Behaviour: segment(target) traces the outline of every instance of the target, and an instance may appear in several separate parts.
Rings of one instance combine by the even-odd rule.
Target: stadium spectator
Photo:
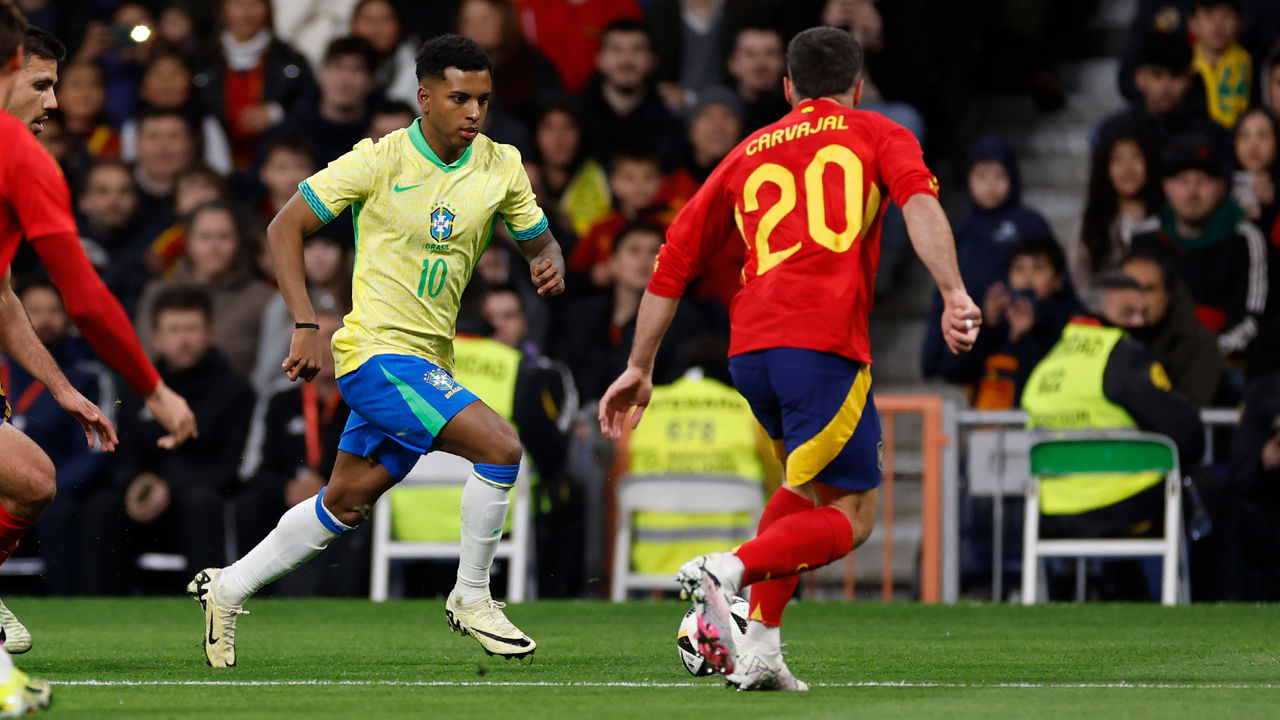
[[[1235,551],[1243,560],[1247,570],[1233,600],[1272,601],[1280,597],[1280,519],[1280,375],[1273,374],[1261,378],[1250,385],[1245,397],[1244,409],[1239,426],[1233,436],[1230,455],[1231,481],[1235,499],[1235,528],[1240,535]]]
[[[1145,299],[1145,321],[1141,326],[1126,327],[1132,336],[1148,348],[1154,357],[1166,370],[1173,388],[1182,393],[1198,408],[1210,407],[1218,400],[1224,363],[1217,346],[1216,338],[1196,319],[1194,299],[1167,261],[1167,257],[1139,250],[1128,255],[1120,266],[1124,273],[1137,282]]]
[[[1268,236],[1274,235],[1277,215],[1276,191],[1277,159],[1277,118],[1268,110],[1262,107],[1255,107],[1242,114],[1236,127],[1233,145],[1234,165],[1235,171],[1232,176],[1231,196],[1244,211],[1246,219],[1255,224]]]
[[[547,106],[535,126],[533,152],[526,166],[530,171],[531,182],[535,183],[540,204],[544,207],[558,208],[571,225],[575,235],[580,237],[586,234],[593,224],[609,212],[611,199],[607,176],[602,164],[587,154],[581,122],[576,105],[564,101]]]
[[[237,374],[247,377],[254,366],[263,309],[272,295],[271,289],[253,274],[252,266],[254,254],[232,207],[223,202],[212,202],[197,208],[187,221],[187,238],[185,255],[179,263],[174,277],[153,279],[144,289],[139,305],[135,324],[145,346],[152,346],[147,331],[155,326],[154,313],[160,295],[172,286],[196,285],[210,295],[217,310],[211,321],[213,343]]]
[[[1142,45],[1133,77],[1139,96],[1130,106],[1109,116],[1101,122],[1095,142],[1130,133],[1137,133],[1145,137],[1145,142],[1152,147],[1162,148],[1169,137],[1189,132],[1206,132],[1214,127],[1205,110],[1202,82],[1192,69],[1192,50],[1184,35],[1156,33],[1149,36]]]
[[[351,281],[353,254],[350,248],[331,235],[317,233],[306,238],[303,245],[304,265],[308,286],[312,291],[313,303],[342,318],[351,306]],[[287,356],[294,321],[281,295],[275,294],[263,309],[256,361],[250,380],[259,393],[266,392],[271,385],[282,377],[280,363]]]
[[[769,19],[760,2],[727,2],[723,0],[655,0],[646,6],[645,19],[653,39],[657,62],[655,73],[659,90],[670,109],[677,114],[683,115],[697,106],[702,92],[712,88],[722,88],[727,85],[726,66],[740,28],[756,24],[767,23]]]
[[[66,129],[94,158],[118,157],[120,153],[120,135],[107,120],[105,112],[105,80],[102,70],[95,64],[87,62],[74,62],[61,68],[59,86],[57,94]]]
[[[521,23],[526,37],[547,56],[557,68],[565,91],[575,95],[582,93],[586,88],[596,67],[597,57],[609,25],[620,19],[638,20],[642,18],[642,8],[636,0],[592,0],[586,3],[575,0],[523,0],[520,4]]]
[[[518,290],[509,286],[496,286],[486,290],[481,301],[481,314],[483,319],[492,329],[491,337],[497,341],[530,356],[541,355],[539,348],[528,339],[528,320],[525,314],[523,298]]]
[[[379,58],[376,68],[376,78],[387,99],[395,102],[406,103],[416,109],[419,83],[416,73],[415,58],[420,42],[412,33],[407,33],[399,11],[394,3],[389,0],[360,0],[356,4],[352,15],[350,33],[366,40],[373,47]]]
[[[187,219],[199,206],[216,201],[230,201],[229,190],[225,178],[215,170],[202,163],[196,163],[179,172],[175,186],[174,199],[174,210],[178,218],[173,224],[152,238],[145,254],[144,259],[152,275],[169,276],[174,272],[175,265],[185,252],[187,236]]]
[[[375,142],[391,132],[408,127],[419,116],[416,101],[412,106],[398,101],[387,101],[374,106],[369,126],[364,136],[375,140]]]
[[[334,39],[325,51],[323,62],[317,76],[319,95],[315,100],[306,100],[291,109],[281,124],[265,136],[264,143],[278,133],[305,137],[312,150],[313,166],[322,167],[348,151],[364,137],[371,120],[369,98],[377,91],[375,72],[378,56],[366,40],[352,36]]]
[[[556,68],[544,54],[528,42],[522,35],[516,9],[512,0],[463,0],[459,5],[457,26],[459,34],[474,41],[486,51],[494,62],[494,95],[490,107],[491,114],[496,108],[528,128],[536,121],[540,109],[548,100],[561,92],[560,79]]]
[[[1267,108],[1274,114],[1280,115],[1280,46],[1275,46],[1266,57],[1260,70],[1259,94],[1261,105]]]
[[[178,53],[191,69],[198,60],[204,38],[197,31],[197,27],[204,19],[200,7],[199,0],[187,0],[164,6],[160,9],[156,27],[154,29],[158,37],[170,51]]]
[[[258,178],[266,192],[257,208],[258,215],[269,221],[298,190],[298,184],[316,171],[312,150],[305,136],[281,132],[264,143],[263,161],[258,171]]]
[[[68,595],[75,592],[80,568],[81,536],[81,505],[85,496],[109,475],[109,455],[85,445],[81,425],[60,407],[52,395],[21,366],[0,358],[0,380],[12,406],[11,422],[39,445],[54,463],[58,500],[47,508],[36,527],[44,568],[45,590],[49,595]],[[94,356],[81,339],[71,337],[71,323],[56,288],[44,279],[24,284],[19,296],[38,338],[56,361],[73,387],[114,418],[115,384],[112,376],[99,364],[90,359]]]
[[[1168,202],[1160,214],[1162,234],[1135,238],[1133,246],[1162,241],[1174,252],[1174,266],[1197,302],[1197,318],[1217,335],[1219,350],[1226,357],[1242,355],[1257,336],[1261,316],[1267,306],[1268,288],[1267,244],[1258,228],[1244,218],[1242,210],[1226,193],[1223,169],[1205,136],[1189,136],[1178,139],[1165,149],[1163,190]]]
[[[863,45],[866,52],[873,53],[883,50],[885,45],[883,34],[884,22],[873,0],[828,0],[823,8],[822,19],[823,24],[847,29]],[[907,128],[923,145],[926,138],[926,124],[918,110],[910,104],[899,101],[891,101],[885,98],[869,73],[864,73],[862,99],[857,108],[882,114]],[[896,244],[905,245],[904,228],[895,230],[897,238],[891,241]]]
[[[635,332],[639,304],[653,271],[658,251],[664,240],[664,230],[656,225],[632,224],[616,234],[609,263],[613,282],[611,292],[569,302],[556,319],[559,326],[553,337],[552,356],[561,359],[569,365],[578,388],[583,398],[599,398],[612,380],[625,369]],[[668,383],[677,376],[675,361],[681,342],[702,332],[705,322],[688,303],[681,305],[675,314],[667,340],[662,343],[655,366],[655,380]]]
[[[1098,274],[1115,268],[1128,251],[1135,233],[1148,232],[1156,227],[1154,216],[1163,204],[1158,161],[1140,133],[1115,129],[1104,138],[1092,155],[1087,196],[1080,233],[1067,247],[1071,280],[1086,307],[1096,310],[1100,299],[1092,284]]]
[[[140,193],[140,212],[151,224],[168,227],[175,220],[174,197],[178,175],[194,161],[197,144],[196,132],[185,115],[175,109],[153,108],[143,110],[137,118],[137,158],[135,166],[135,177]]]
[[[707,88],[700,94],[698,103],[689,116],[689,133],[690,157],[685,166],[700,186],[720,161],[736,146],[743,136],[743,126],[742,117],[744,110],[736,95],[720,87]],[[690,192],[684,199],[694,194]],[[690,189],[696,191],[696,186]]]
[[[659,207],[659,193],[662,188],[663,177],[659,157],[648,149],[623,147],[613,157],[610,163],[608,179],[614,207],[600,219],[593,223],[566,259],[568,272],[586,274],[590,286],[578,288],[576,292],[590,291],[592,287],[603,288],[610,286],[613,281],[610,259],[615,237],[626,225],[642,219],[665,226],[672,218]]]
[[[1137,282],[1121,273],[1111,273],[1098,280],[1103,289],[1104,320],[1085,317],[1074,319],[1064,328],[1061,339],[1031,373],[1020,401],[1029,416],[1028,427],[1052,430],[1109,429],[1134,428],[1166,435],[1176,444],[1184,469],[1197,465],[1204,448],[1203,428],[1197,411],[1180,393],[1174,392],[1163,369],[1142,345],[1127,337],[1123,329],[1113,324],[1140,324],[1145,314],[1145,301]],[[1163,473],[1138,474],[1119,483],[1113,476],[1093,480],[1095,486],[1082,490],[1080,477],[1041,486],[1041,531],[1043,537],[1122,537],[1160,531],[1164,492]]]
[[[1193,67],[1202,79],[1206,94],[1206,106],[1210,118],[1226,129],[1233,128],[1241,114],[1248,108],[1252,86],[1252,60],[1249,53],[1237,42],[1241,26],[1241,0],[1195,0],[1187,23],[1191,36],[1195,38]]]
[[[205,105],[221,117],[230,138],[234,167],[245,170],[253,163],[257,140],[266,130],[284,119],[286,107],[291,108],[314,92],[314,84],[307,60],[293,48],[275,38],[272,32],[271,7],[267,0],[222,0],[214,54],[192,80],[204,97]]]
[[[184,115],[192,126],[199,127],[199,138],[202,144],[200,155],[205,163],[225,175],[232,170],[230,144],[218,118],[207,111],[192,91],[191,72],[185,60],[178,54],[171,52],[160,52],[155,54],[143,72],[138,98],[141,106],[174,110]],[[122,124],[120,133],[121,155],[129,163],[137,158],[137,120],[131,117]]]
[[[782,78],[785,72],[785,62],[783,38],[776,29],[765,27],[745,27],[738,31],[727,65],[728,72],[734,81],[737,94],[743,105],[743,134],[752,132],[779,119],[790,111],[790,105],[786,102],[782,89]]]
[[[279,368],[282,357],[276,359],[271,390],[260,393],[261,416],[256,415],[245,452],[256,466],[252,476],[235,499],[237,547],[252,548],[275,527],[281,512],[316,494],[327,484],[337,455],[339,438],[351,412],[338,390],[332,354],[326,351],[321,357],[321,370],[311,383],[290,383]],[[369,531],[355,533],[354,542],[336,547],[333,557],[283,578],[272,587],[272,595],[362,595],[368,593]],[[337,308],[316,307],[321,339],[327,348],[342,321]]]
[[[1031,371],[1058,340],[1066,323],[1082,310],[1067,273],[1065,257],[1060,247],[1052,237],[1032,235],[1021,238],[1011,251],[1006,281],[993,283],[986,291],[983,301],[983,328],[971,352],[960,355],[946,355],[940,364],[940,375],[948,381],[974,386],[973,405],[980,409],[1007,409],[1015,407]]]
[[[107,114],[112,125],[117,127],[135,114],[137,93],[143,70],[150,60],[155,40],[154,35],[134,34],[132,29],[139,27],[155,28],[154,15],[145,3],[131,0],[114,5],[109,23],[95,21],[88,24],[84,37],[73,59],[74,63],[92,62],[102,68],[105,76],[105,92]]]
[[[1021,203],[1021,183],[1014,151],[1005,139],[996,135],[986,135],[976,141],[968,150],[965,169],[973,212],[953,222],[959,267],[967,290],[973,297],[983,298],[991,285],[1006,275],[1011,250],[1020,238],[1030,236],[1053,236],[1050,227],[1041,214]],[[940,374],[949,353],[942,337],[940,319],[943,307],[942,297],[935,292],[932,312],[924,344],[922,366],[925,378]]]
[[[512,274],[512,265],[520,262],[512,241],[500,238],[497,242],[491,242],[476,265],[474,276],[488,288],[511,288],[520,294],[522,311],[525,319],[525,344],[534,348],[546,348],[552,318],[547,300],[538,295],[532,284],[523,282],[523,278]],[[462,311],[483,318],[483,299],[463,304]]]
[[[597,160],[606,161],[623,146],[640,142],[649,143],[661,158],[664,170],[675,169],[683,160],[686,154],[683,126],[667,109],[651,80],[656,62],[649,32],[644,24],[631,20],[617,20],[605,29],[597,62],[597,73],[583,93],[581,115],[587,149]]]
[[[223,561],[224,533],[223,502],[237,485],[237,470],[253,405],[252,389],[234,371],[214,343],[212,301],[202,289],[178,285],[156,295],[150,331],[159,360],[157,366],[165,382],[190,403],[202,432],[175,451],[164,451],[155,444],[164,431],[134,397],[126,397],[119,411],[120,434],[129,439],[116,452],[113,486],[96,491],[85,502],[83,589],[87,594],[119,593],[130,589],[129,570],[137,553],[155,550],[181,552],[190,568]]]
[[[276,37],[303,55],[316,73],[320,72],[326,50],[333,40],[347,34],[352,21],[356,0],[271,0],[272,25]]]
[[[91,168],[78,198],[76,222],[88,255],[101,273],[109,288],[113,286],[112,277],[119,270],[115,266],[117,254],[125,251],[134,241],[139,220],[137,212],[139,200],[134,178],[128,166],[118,159],[107,159],[96,162]]]

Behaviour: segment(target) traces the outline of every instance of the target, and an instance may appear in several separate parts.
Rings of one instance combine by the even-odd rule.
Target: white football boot
[[[0,644],[11,654],[20,654],[29,651],[32,646],[32,638],[28,630],[0,600]]]
[[[452,591],[446,602],[445,614],[452,630],[474,638],[488,654],[509,658],[522,658],[532,654],[536,649],[536,643],[510,622],[502,611],[506,604],[486,597],[464,604],[460,602],[460,596]]]
[[[216,600],[214,589],[222,572],[222,568],[209,568],[199,572],[187,586],[187,593],[201,605],[205,615],[205,627],[202,642],[205,651],[207,664],[215,668],[236,667],[235,633],[237,616],[249,613],[242,608],[225,605]]]
[[[19,718],[48,707],[51,702],[51,687],[47,680],[30,677],[17,668],[13,668],[7,682],[0,686],[0,718]]]
[[[681,598],[692,600],[698,615],[698,631],[694,644],[709,665],[722,675],[734,673],[736,663],[733,633],[734,617],[731,611],[733,599],[741,586],[744,570],[742,562],[732,552],[720,552],[697,557],[682,565],[677,575],[677,582],[681,585]]]
[[[809,685],[795,677],[787,667],[779,648],[765,648],[743,637],[736,648],[736,666],[733,672],[725,677],[727,685],[740,691],[789,691],[808,692]]]

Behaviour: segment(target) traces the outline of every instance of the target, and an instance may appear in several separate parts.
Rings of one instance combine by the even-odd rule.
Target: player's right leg
[[[48,707],[51,701],[51,687],[47,681],[29,676],[15,667],[9,653],[0,647],[0,718],[18,718]]]
[[[0,565],[8,559],[16,549],[20,541],[52,501],[56,492],[55,469],[51,460],[32,440],[9,423],[0,419]],[[0,601],[0,645],[13,654],[26,652],[33,646],[30,633],[9,609]],[[0,410],[3,410],[3,396],[0,396]]]

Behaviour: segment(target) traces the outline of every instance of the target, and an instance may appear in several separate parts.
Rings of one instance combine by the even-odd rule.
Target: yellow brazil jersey
[[[1215,64],[1211,64],[1198,47],[1193,55],[1193,69],[1201,75],[1206,92],[1207,109],[1211,118],[1220,125],[1228,129],[1234,128],[1237,120],[1249,108],[1252,63],[1249,53],[1238,44],[1229,47]]]
[[[356,257],[353,275],[353,307],[332,342],[338,377],[354,371],[375,354],[418,355],[452,372],[454,335],[461,295],[499,220],[518,241],[530,240],[546,231],[547,221],[536,201],[518,151],[479,134],[462,157],[445,165],[426,142],[417,119],[408,128],[392,132],[376,144],[368,138],[299,185],[301,194],[321,221],[329,222],[349,204],[352,208],[356,239]]]

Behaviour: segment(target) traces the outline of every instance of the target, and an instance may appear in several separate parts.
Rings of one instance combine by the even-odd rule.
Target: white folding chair
[[[620,480],[617,492],[617,514],[612,568],[611,599],[615,602],[625,601],[629,590],[674,590],[676,586],[672,575],[652,575],[633,573],[631,567],[631,551],[634,513],[644,511],[671,513],[718,513],[749,512],[751,529],[757,527],[763,506],[763,490],[759,481],[728,475],[670,474],[666,475],[627,475]]]
[[[391,501],[397,489],[426,486],[463,486],[472,472],[472,463],[458,456],[441,452],[434,452],[422,457],[404,480],[380,498],[374,509],[370,597],[375,603],[388,600],[391,562],[395,560],[414,559],[458,559],[459,543],[457,536],[450,541],[426,542],[397,540],[393,536]],[[510,532],[498,544],[496,557],[509,560],[507,598],[509,602],[521,602],[526,599],[533,543],[532,537],[533,527],[530,494],[530,475],[528,461],[522,461],[515,486],[511,491],[512,496]]]
[[[1189,601],[1189,590],[1181,556],[1182,540],[1181,478],[1176,448],[1168,438],[1159,434],[1122,430],[1109,431],[1078,431],[1034,435],[1030,447],[1031,477],[1027,488],[1025,507],[1022,604],[1036,604],[1040,592],[1039,571],[1041,557],[1159,557],[1163,558],[1161,603],[1170,606]],[[1165,474],[1164,532],[1161,538],[1040,539],[1040,479],[1091,473],[1131,473],[1160,472]]]

